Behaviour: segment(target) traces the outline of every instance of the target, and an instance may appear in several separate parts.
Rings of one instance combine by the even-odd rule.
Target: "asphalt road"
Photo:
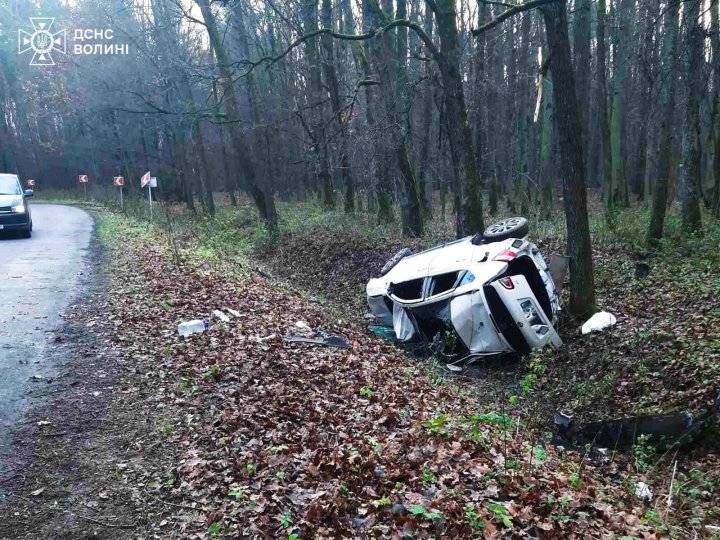
[[[66,206],[37,204],[32,206],[34,229],[32,239],[16,239],[5,234],[0,237],[0,454],[8,450],[9,431],[20,421],[28,405],[24,396],[30,385],[42,385],[54,372],[44,353],[52,345],[50,333],[61,323],[61,315],[76,291],[77,279],[83,267],[83,259],[88,253],[94,224],[92,218],[82,210]]]

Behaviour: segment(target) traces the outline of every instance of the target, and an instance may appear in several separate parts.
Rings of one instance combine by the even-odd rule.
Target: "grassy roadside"
[[[314,535],[389,536],[403,530],[419,536],[485,534],[498,537],[513,528],[547,536],[591,535],[591,531],[606,530],[606,538],[671,533],[678,537],[715,519],[708,508],[718,491],[704,461],[696,468],[680,468],[683,479],[678,508],[670,515],[655,503],[647,507],[634,498],[633,482],[658,475],[650,448],[639,458],[619,456],[604,464],[575,453],[561,453],[547,444],[542,431],[529,429],[538,410],[526,405],[542,396],[546,382],[573,359],[532,358],[514,377],[503,374],[504,390],[491,402],[478,401],[478,382],[448,379],[434,368],[407,359],[400,351],[371,337],[356,322],[329,322],[325,308],[252,272],[256,251],[272,246],[227,212],[236,227],[229,233],[216,225],[181,226],[173,219],[172,233],[138,219],[109,214],[100,215],[99,234],[117,253],[114,317],[120,321],[117,337],[130,361],[138,364],[151,403],[176,405],[175,414],[163,406],[158,427],[160,450],[169,444],[180,450],[175,469],[146,474],[146,489],[151,496],[168,504],[159,517],[167,537],[196,535],[221,538],[239,533],[307,538]],[[361,343],[359,350],[301,349],[278,340],[278,336],[292,332],[298,319]],[[214,307],[232,307],[244,316],[210,333],[183,342],[173,332],[180,319],[208,316]],[[320,228],[308,220],[290,236],[304,242]],[[364,232],[368,250],[385,238]],[[669,486],[651,482],[659,502]],[[358,236],[348,229],[352,250],[358,247]],[[295,245],[286,235],[278,241]]]

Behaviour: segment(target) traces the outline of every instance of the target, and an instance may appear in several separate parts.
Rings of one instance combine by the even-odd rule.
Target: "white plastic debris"
[[[641,481],[636,484],[635,496],[641,499],[647,499],[648,501],[652,501],[653,495],[648,485]]]
[[[224,322],[229,322],[230,318],[223,312],[219,310],[213,310],[213,315],[219,319]]]
[[[304,321],[298,321],[295,323],[296,333],[303,336],[309,336],[314,335],[314,331],[309,325],[309,324]]]
[[[241,316],[240,312],[237,311],[233,309],[226,307],[225,306],[224,310],[229,313],[234,317],[238,318]]]
[[[179,334],[184,337],[187,337],[193,334],[197,333],[201,333],[205,331],[209,328],[209,322],[201,320],[192,320],[194,321],[189,321],[179,324],[177,329]]]
[[[593,315],[582,327],[581,331],[583,335],[593,332],[600,332],[606,328],[615,325],[617,320],[613,314],[606,312],[598,312]]]

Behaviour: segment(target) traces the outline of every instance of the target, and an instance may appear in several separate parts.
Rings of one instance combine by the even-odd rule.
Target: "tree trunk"
[[[652,250],[657,246],[657,242],[662,238],[668,197],[671,168],[671,155],[672,151],[671,136],[677,79],[675,67],[678,45],[679,4],[671,4],[665,13],[663,50],[663,75],[662,116],[660,132],[659,157],[659,168],[657,181],[654,192],[648,235],[648,247]]]
[[[595,312],[595,295],[592,253],[588,219],[581,139],[581,127],[579,123],[567,22],[566,4],[565,0],[560,1],[542,7],[551,59],[550,68],[553,74],[553,99],[558,130],[560,154],[560,169],[563,179],[563,190],[567,229],[568,252],[570,257],[570,290],[569,313],[576,318],[583,318]]]
[[[208,0],[195,0],[201,10],[206,26],[210,42],[218,62],[218,67],[220,75],[220,83],[223,89],[225,111],[230,120],[229,127],[230,136],[233,142],[239,170],[243,170],[247,188],[257,207],[262,219],[272,233],[277,232],[277,213],[272,193],[267,193],[258,185],[257,180],[255,166],[250,149],[239,123],[241,116],[232,73],[230,69],[230,62]]]
[[[585,158],[585,176],[588,177],[589,149],[588,143],[590,139],[590,108],[592,100],[590,99],[591,87],[591,32],[591,12],[592,2],[588,0],[575,0],[575,4],[573,24],[573,47],[574,71],[576,79],[576,89],[578,101],[578,111],[582,128],[583,154]]]
[[[484,230],[481,184],[477,170],[472,135],[469,125],[460,69],[460,53],[455,0],[441,0],[436,3],[435,15],[441,43],[439,66],[443,82],[449,142],[455,171],[460,180],[459,185],[455,185],[456,236],[460,237]]]
[[[687,66],[686,79],[688,83],[688,93],[686,119],[687,125],[683,144],[684,150],[681,185],[682,219],[683,227],[687,232],[698,233],[701,228],[700,197],[701,191],[701,159],[700,104],[703,97],[705,84],[703,78],[705,33],[700,20],[700,11],[699,2],[690,2],[684,6],[687,12],[685,19],[687,27]]]
[[[713,165],[714,185],[711,208],[712,214],[715,218],[720,218],[720,67],[720,27],[720,0],[712,0],[710,12],[712,33],[713,33],[712,44],[712,55],[714,70],[714,112],[712,129],[714,134],[714,156]]]
[[[626,84],[628,77],[628,58],[630,54],[629,46],[631,42],[627,37],[631,32],[627,21],[630,11],[627,0],[623,0],[614,12],[618,23],[613,35],[614,53],[614,59],[613,63],[614,71],[612,91],[611,147],[612,151],[612,186],[613,190],[610,194],[614,201],[624,207],[628,206],[625,163],[626,158],[623,134],[623,126],[625,122],[623,114],[626,109],[625,103],[627,92]]]
[[[606,212],[609,218],[612,214],[614,207],[612,166],[612,155],[610,121],[608,112],[607,93],[606,41],[605,36],[606,0],[599,0],[597,10],[597,58],[596,67],[597,89],[597,98],[599,110],[598,116],[601,123],[600,129],[603,160],[602,164],[603,176],[603,192],[605,196]]]
[[[425,214],[428,218],[432,216],[432,182],[430,182],[430,188],[428,191],[428,163],[430,159],[431,143],[431,125],[433,118],[433,86],[430,80],[434,68],[430,62],[425,62],[424,69],[424,75],[428,80],[424,82],[422,93],[422,109],[420,135],[421,139],[419,161],[419,171],[418,175],[419,185],[419,190],[422,197],[422,201]],[[431,8],[426,4],[425,18],[423,28],[426,34],[431,38],[433,34],[433,18]],[[426,50],[426,54],[430,56],[429,51]],[[430,197],[427,196],[429,190]]]

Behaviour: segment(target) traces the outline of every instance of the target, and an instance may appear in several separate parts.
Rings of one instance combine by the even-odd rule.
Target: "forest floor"
[[[553,355],[544,352],[510,364],[486,365],[457,376],[430,359],[414,358],[367,330],[363,293],[365,281],[404,243],[399,234],[337,216],[319,218],[312,207],[289,212],[280,239],[266,240],[247,211],[223,210],[214,222],[177,216],[171,228],[148,227],[145,222],[111,213],[99,213],[101,239],[108,245],[106,316],[86,315],[104,328],[115,358],[107,409],[95,411],[103,428],[92,440],[109,455],[84,458],[86,490],[76,495],[69,509],[63,491],[24,495],[12,509],[15,521],[26,525],[29,539],[54,511],[54,525],[39,529],[67,538],[391,537],[642,538],[712,536],[705,525],[720,525],[720,446],[717,428],[671,456],[645,446],[606,456],[567,450],[549,444],[547,433],[555,409],[572,410],[578,418],[603,418],[632,413],[704,409],[715,398],[720,365],[717,230],[710,230],[702,241],[668,241],[643,282],[632,279],[636,250],[632,235],[643,226],[635,213],[619,217],[623,239],[598,227],[595,237],[599,306],[617,315],[619,323],[605,334],[580,337],[574,323],[559,328],[566,345]],[[296,332],[298,320],[357,344],[350,351],[287,343],[281,337]],[[225,308],[241,313],[226,324],[213,319],[212,331],[183,339],[174,330],[181,320],[212,317],[212,310]],[[545,253],[561,250],[562,227],[537,221],[534,237]],[[448,237],[440,225],[411,246],[416,249]],[[655,497],[643,502],[634,495],[637,481],[647,482]],[[677,461],[672,506],[667,506],[670,478]],[[46,466],[62,467],[62,455]]]

